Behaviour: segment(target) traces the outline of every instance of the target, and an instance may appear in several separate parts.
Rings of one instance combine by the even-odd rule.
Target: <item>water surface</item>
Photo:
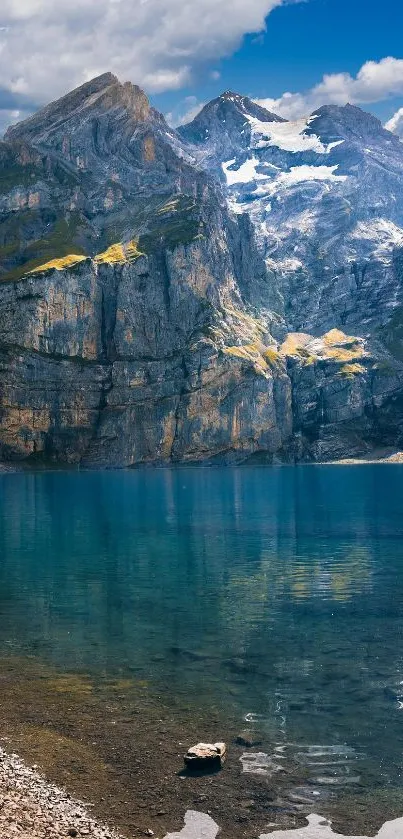
[[[301,777],[289,800],[322,798],[374,790],[401,790],[403,703],[403,515],[403,465],[269,467],[265,468],[152,470],[98,473],[17,473],[0,475],[0,656],[36,659],[62,673],[82,673],[94,680],[133,679],[145,684],[168,703],[182,701],[205,718],[209,708],[251,730],[263,743],[259,756],[243,763],[246,769],[271,774],[280,766],[301,766]]]

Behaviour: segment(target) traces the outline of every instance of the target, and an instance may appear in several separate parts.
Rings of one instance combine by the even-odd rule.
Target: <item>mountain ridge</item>
[[[174,131],[149,103],[141,88],[103,73],[8,131],[0,146],[0,458],[72,462],[93,466],[130,466],[142,463],[324,460],[365,454],[375,446],[397,444],[403,435],[403,146],[373,117],[352,106],[325,106],[304,120],[286,121],[230,90],[208,104],[189,126]]]

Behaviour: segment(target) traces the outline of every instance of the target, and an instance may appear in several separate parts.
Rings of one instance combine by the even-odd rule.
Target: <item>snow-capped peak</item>
[[[267,121],[263,122],[250,115],[246,115],[251,126],[253,147],[257,149],[261,149],[271,146],[275,146],[285,151],[296,153],[297,152],[313,151],[322,154],[328,154],[335,147],[344,142],[342,139],[325,145],[315,133],[305,133],[308,127],[315,117],[304,118],[293,121],[281,122]]]

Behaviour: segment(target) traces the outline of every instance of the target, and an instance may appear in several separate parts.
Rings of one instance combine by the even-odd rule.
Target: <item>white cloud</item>
[[[98,74],[110,70],[124,80],[128,79],[153,92],[180,88],[191,79],[193,71],[203,66],[207,69],[220,57],[231,54],[239,45],[245,33],[264,31],[266,15],[287,0],[213,0],[57,0],[2,0],[0,11],[0,76],[4,89],[39,103],[46,102]]]
[[[401,107],[392,117],[385,125],[385,128],[398,136],[403,140],[403,107]]]
[[[4,132],[9,125],[14,124],[26,118],[30,113],[30,111],[20,110],[15,110],[4,108],[0,108],[0,139]]]
[[[393,95],[403,94],[403,60],[392,57],[386,57],[378,62],[374,61],[367,61],[360,69],[355,77],[347,73],[338,73],[324,75],[321,82],[306,92],[298,93],[287,92],[277,99],[270,98],[258,100],[261,105],[274,112],[288,119],[295,119],[310,113],[325,104],[366,104],[383,100]]]
[[[202,109],[206,103],[198,101],[197,97],[193,96],[188,96],[179,102],[173,110],[165,114],[165,117],[169,125],[176,127],[192,121]]]

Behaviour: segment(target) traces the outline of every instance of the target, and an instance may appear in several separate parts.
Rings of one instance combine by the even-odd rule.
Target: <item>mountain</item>
[[[144,92],[130,83],[122,84],[111,74],[107,73],[79,88],[8,131],[0,148],[0,210],[8,218],[2,226],[3,241],[7,236],[7,251],[1,253],[1,266],[13,279],[42,263],[47,255],[65,256],[71,251],[91,255],[113,243],[117,235],[130,238],[131,231],[149,230],[156,206],[176,193],[196,197],[198,209],[207,176],[193,170],[174,151],[175,138],[160,114],[151,108]],[[24,234],[29,219],[29,236]]]
[[[374,336],[394,345],[396,325],[401,316],[401,257],[403,242],[403,146],[399,139],[383,128],[378,119],[348,104],[344,107],[324,106],[306,119],[290,122],[258,119],[251,110],[244,110],[244,120],[251,135],[247,148],[221,152],[215,141],[203,140],[204,153],[198,159],[210,159],[215,155],[215,170],[221,169],[225,178],[228,205],[234,214],[247,213],[253,224],[260,251],[272,276],[272,282],[278,293],[278,311],[284,319],[287,329],[318,332],[335,326]],[[190,125],[185,135],[196,137]]]
[[[8,131],[0,146],[0,459],[71,462],[92,466],[128,466],[149,462],[321,460],[365,453],[376,447],[399,446],[403,433],[403,144],[370,115],[350,106],[321,108],[305,120],[290,123],[231,91],[209,103],[189,125],[172,130],[139,88],[108,73],[89,82]]]
[[[207,153],[207,159],[211,167],[213,160],[224,159],[230,153],[239,153],[250,148],[252,137],[252,128],[248,117],[261,122],[285,122],[282,118],[268,111],[255,103],[247,97],[228,91],[219,97],[207,103],[191,123],[178,127],[178,134],[187,142],[194,145],[202,145]]]

